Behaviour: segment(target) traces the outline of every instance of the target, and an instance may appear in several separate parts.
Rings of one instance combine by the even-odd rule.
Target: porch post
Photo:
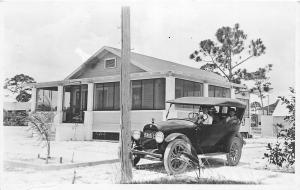
[[[30,110],[31,113],[36,111],[36,102],[37,98],[36,100],[37,92],[37,91],[36,87],[34,87],[32,88],[31,103],[31,112]]]
[[[170,75],[166,77],[165,92],[165,99],[166,101],[175,99],[175,77]],[[168,103],[165,104],[165,109],[168,111],[170,104]],[[170,111],[170,112],[175,108],[173,105]],[[165,116],[164,114],[163,119],[165,119],[166,115]]]
[[[85,140],[92,140],[92,136],[93,118],[93,103],[94,83],[88,83],[88,88],[87,105],[87,111],[85,113],[84,119],[84,123],[86,131],[85,136]]]
[[[208,83],[204,83],[203,86],[203,96],[205,97],[209,97],[209,87]]]
[[[58,124],[62,123],[63,113],[63,86],[61,85],[59,85],[58,88],[57,106],[57,111],[55,119],[55,123]]]

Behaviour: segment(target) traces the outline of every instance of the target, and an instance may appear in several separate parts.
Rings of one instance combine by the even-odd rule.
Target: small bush
[[[26,126],[28,125],[27,121],[28,113],[25,111],[5,111],[4,109],[3,120],[3,125],[6,126]]]
[[[33,112],[35,113],[31,113],[28,118],[29,125],[28,129],[33,131],[37,133],[35,134],[38,134],[38,140],[43,143],[43,147],[47,147],[46,163],[48,163],[48,158],[50,158],[50,144],[51,128],[54,117],[54,113],[52,112]]]
[[[285,127],[281,124],[276,124],[276,126],[279,130],[278,134],[277,135],[277,141],[275,145],[270,144],[270,142],[267,146],[267,151],[269,152],[264,154],[264,157],[268,159],[269,163],[282,167],[285,165],[288,168],[294,165],[295,161],[295,92],[293,88],[289,88],[292,95],[290,100],[284,97],[279,97],[283,102],[285,104],[289,111],[289,115],[284,118],[285,120],[289,122],[292,126],[288,128],[283,128]],[[278,139],[279,140],[283,140],[283,143],[279,143]]]

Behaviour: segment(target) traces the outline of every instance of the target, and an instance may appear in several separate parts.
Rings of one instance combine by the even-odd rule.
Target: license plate
[[[144,133],[144,137],[147,138],[153,138],[152,134],[150,133]]]

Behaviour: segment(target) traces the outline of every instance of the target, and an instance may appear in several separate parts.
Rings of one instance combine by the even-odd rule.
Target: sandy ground
[[[225,166],[225,155],[216,156],[207,158],[209,163],[200,176],[206,178],[235,180],[249,182],[253,182],[263,184],[270,184],[287,185],[296,184],[295,174],[272,171],[268,169],[267,161],[262,159],[268,142],[275,142],[277,139],[269,138],[256,138],[252,139],[246,139],[247,143],[243,149],[242,157],[238,166],[234,167]],[[33,187],[50,186],[60,184],[71,184],[75,175],[75,184],[82,184],[117,183],[119,178],[119,163],[107,164],[89,167],[84,167],[51,171],[38,171],[28,168],[4,167],[3,180],[5,187],[13,187],[10,185],[25,185],[29,188]],[[74,162],[97,161],[102,160],[117,159],[118,142],[96,141],[78,141],[58,142],[52,141],[52,156],[56,157],[61,156],[66,160],[70,160],[74,151]],[[4,127],[4,160],[14,160],[31,159],[36,158],[37,154],[42,152],[40,147],[35,139],[22,128],[18,127]],[[142,160],[139,164],[137,168],[133,169],[133,178],[135,181],[150,180],[164,178],[172,178],[175,176],[168,176],[165,171],[162,163],[150,161]],[[189,171],[176,177],[185,178],[188,180],[196,177],[195,170],[191,169]]]

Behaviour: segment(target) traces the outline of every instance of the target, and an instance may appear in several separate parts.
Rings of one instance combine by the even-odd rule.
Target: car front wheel
[[[173,175],[181,173],[183,173],[186,169],[188,165],[187,161],[186,160],[182,158],[182,152],[191,152],[190,147],[187,142],[181,139],[175,139],[168,144],[166,149],[164,153],[164,166],[168,174]]]
[[[228,152],[226,155],[228,164],[230,166],[236,166],[238,164],[241,157],[242,149],[242,143],[240,139],[236,137],[233,137],[229,143],[227,148]]]

